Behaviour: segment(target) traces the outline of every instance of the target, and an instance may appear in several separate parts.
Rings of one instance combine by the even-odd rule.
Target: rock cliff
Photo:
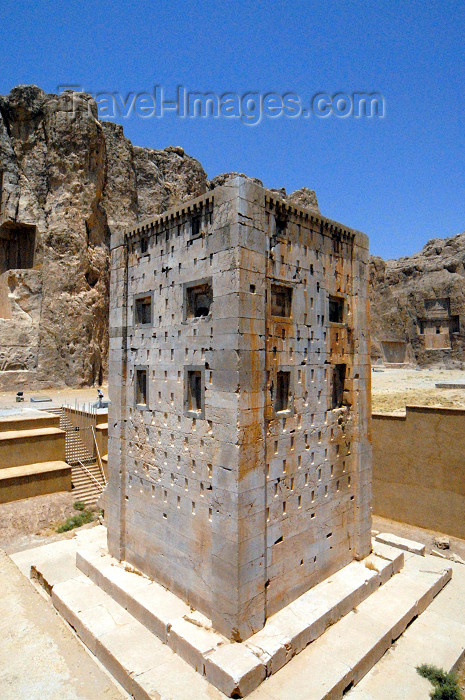
[[[407,362],[421,366],[441,365],[461,367],[465,360],[465,232],[450,238],[430,240],[418,254],[396,260],[383,261],[380,257],[372,257],[370,266],[372,358],[374,362],[398,363]]]
[[[0,98],[0,390],[66,384],[72,386],[101,382],[105,374],[108,343],[109,235],[113,229],[126,227],[157,214],[172,205],[205,192],[208,186],[206,175],[198,161],[186,155],[181,148],[147,149],[133,146],[119,125],[99,122],[97,108],[91,97],[83,93],[46,94],[36,86],[20,86]]]

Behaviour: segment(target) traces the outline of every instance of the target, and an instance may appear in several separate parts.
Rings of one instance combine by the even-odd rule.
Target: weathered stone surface
[[[446,549],[450,549],[450,540],[448,537],[442,536],[436,536],[433,541],[435,546],[437,546],[439,550],[440,549],[444,550]]]
[[[306,187],[303,187],[287,195],[285,188],[275,189],[269,189],[273,194],[278,196],[288,203],[296,205],[303,208],[313,210],[317,213],[321,213],[319,207],[315,191],[311,190]],[[264,182],[257,178],[250,177],[241,173],[230,172],[220,174],[213,178],[209,183],[209,188],[214,189],[223,185],[237,177],[245,178],[248,181],[262,187]]]
[[[119,125],[99,122],[95,102],[85,93],[46,94],[37,86],[20,86],[0,98],[0,389],[65,384],[73,386],[101,382],[106,372],[108,347],[109,243],[110,233],[130,226],[175,204],[205,192],[207,185],[206,176],[199,163],[185,154],[182,149],[170,147],[160,151],[132,146]]]
[[[425,546],[421,543],[400,537],[390,533],[381,533],[375,537],[376,541],[385,544],[410,552],[414,553],[421,556],[425,556]]]
[[[465,232],[450,238],[430,240],[420,252],[408,257],[385,261],[378,257],[371,257],[370,276],[372,360],[393,363],[412,362],[422,366],[439,364],[462,367],[465,355],[465,336],[463,311],[465,302],[464,268],[465,250]]]
[[[246,178],[259,186],[263,186],[262,181],[257,178],[252,178],[242,173],[232,172],[226,172],[228,173],[223,173],[216,176],[209,182],[209,188],[212,189],[225,185],[229,181],[234,179],[238,177]]]
[[[361,559],[371,551],[371,454],[369,442],[369,406],[367,237],[287,203],[249,178],[225,176],[224,184],[135,228],[112,240],[109,449],[109,484],[105,495],[109,553],[146,573],[209,618],[217,632],[234,641],[246,640],[265,626],[265,620],[354,559]],[[188,628],[184,622],[173,624],[170,635],[182,648]],[[189,649],[191,664],[202,664],[199,648]]]

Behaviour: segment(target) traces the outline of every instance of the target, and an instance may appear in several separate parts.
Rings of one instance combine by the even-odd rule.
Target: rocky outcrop
[[[317,213],[320,213],[320,211],[315,191],[304,187],[300,189],[293,192],[286,197],[288,202],[307,209],[313,210]]]
[[[184,153],[183,149],[179,147],[167,147],[163,151],[133,146],[133,153],[138,201],[138,214],[140,220],[147,219],[191,198],[203,194],[207,188],[206,174],[198,161]]]
[[[46,94],[36,86],[19,86],[0,99],[0,389],[61,385],[76,386],[101,382],[105,374],[108,343],[109,236],[111,230],[127,227],[161,212],[171,205],[207,191],[207,178],[199,163],[179,148],[157,150],[134,147],[117,124],[99,123],[96,104],[85,93]]]
[[[437,365],[462,366],[465,361],[465,232],[450,238],[430,240],[418,254],[396,260],[383,261],[380,257],[372,257],[370,266],[372,358],[374,362],[409,362],[423,366]]]

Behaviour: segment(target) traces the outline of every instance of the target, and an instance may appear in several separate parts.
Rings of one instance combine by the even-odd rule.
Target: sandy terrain
[[[465,384],[465,371],[437,369],[432,370],[396,369],[387,369],[381,370],[377,368],[372,373],[372,406],[373,412],[389,412],[404,413],[406,405],[417,405],[451,407],[465,408],[465,389],[435,389],[435,383],[444,382],[460,382]]]
[[[67,388],[53,389],[45,389],[28,392],[24,391],[24,402],[20,403],[16,403],[16,392],[4,392],[0,393],[0,409],[45,409],[53,407],[58,407],[67,404],[74,406],[76,401],[81,404],[88,403],[94,403],[97,399],[97,387],[86,387],[77,389]],[[30,401],[31,397],[51,398],[52,402],[45,402],[35,403]],[[108,400],[108,387],[106,383],[101,388],[104,395],[104,400]]]

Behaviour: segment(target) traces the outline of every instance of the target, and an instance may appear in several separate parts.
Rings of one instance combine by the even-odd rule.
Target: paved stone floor
[[[129,697],[90,656],[70,629],[51,606],[21,573],[5,553],[0,550],[0,693],[2,700],[106,700],[121,700]]]

